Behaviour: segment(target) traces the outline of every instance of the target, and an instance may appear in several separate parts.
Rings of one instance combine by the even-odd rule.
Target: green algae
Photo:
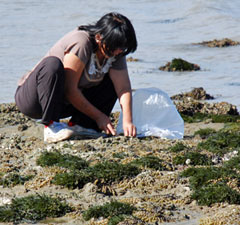
[[[183,151],[188,149],[188,147],[181,142],[176,143],[174,146],[172,146],[167,149],[171,151],[171,152],[175,152],[175,153]]]
[[[209,114],[205,114],[197,112],[198,113],[190,113],[190,115],[186,114],[187,113],[180,112],[180,114],[182,118],[184,121],[185,122],[190,123],[194,123],[201,122],[207,119],[209,119]]]
[[[204,129],[200,129],[194,133],[194,136],[198,135],[203,139],[204,139],[212,135],[213,133],[214,135],[217,131],[214,129],[210,128],[206,128]]]
[[[86,183],[93,182],[94,180],[92,176],[92,174],[88,174],[85,170],[83,171],[73,171],[62,173],[56,174],[52,181],[50,182],[56,185],[59,185],[67,187],[69,189],[74,189],[78,188],[81,189]]]
[[[126,154],[122,152],[120,153],[113,153],[112,155],[114,158],[123,159],[126,157]]]
[[[67,154],[63,155],[57,151],[55,152],[44,152],[37,160],[37,164],[41,166],[57,166],[67,168],[71,171],[69,172],[59,173],[55,175],[52,181],[53,184],[65,186],[70,189],[81,188],[87,183],[91,182],[95,182],[97,180],[101,181],[101,184],[111,184],[112,182],[135,176],[140,173],[140,169],[134,165],[128,164],[124,165],[116,162],[110,162],[106,161],[98,163],[93,166],[89,166],[89,163],[82,159],[78,157]]]
[[[101,181],[99,185],[107,184],[111,184],[113,182],[122,180],[125,178],[130,178],[135,176],[139,174],[141,170],[135,166],[130,164],[128,164],[124,165],[116,162],[110,162],[106,161],[97,164],[91,167],[86,168],[81,170],[73,170],[68,173],[60,173],[56,175],[52,181],[52,183],[68,187],[70,189],[80,188],[80,189],[87,183],[91,182],[95,182],[96,180]]]
[[[94,206],[90,208],[83,213],[83,218],[87,221],[91,219],[92,218],[96,218],[96,219],[100,217],[107,218],[109,219],[108,225],[113,225],[117,224],[125,219],[126,216],[131,216],[134,210],[136,210],[136,208],[127,203],[122,203],[117,201],[113,201],[111,202],[103,204],[105,205],[99,206]]]
[[[223,166],[228,169],[235,169],[240,170],[240,150],[238,153],[238,156],[234,157],[228,161],[224,163],[224,164]]]
[[[227,132],[240,132],[240,123],[229,123],[225,124],[225,125],[223,130]]]
[[[37,160],[37,164],[43,167],[50,166],[57,166],[66,168],[71,169],[82,169],[88,167],[88,163],[84,160],[76,156],[75,156],[68,154],[64,154],[64,155],[57,151],[53,152],[44,152]]]
[[[23,176],[17,173],[11,173],[9,174],[8,174],[0,179],[0,185],[2,185],[4,187],[13,187],[17,185],[22,185],[26,182],[33,178],[35,176],[31,175]]]
[[[97,164],[85,170],[89,173],[92,174],[93,177],[96,181],[96,179],[101,180],[109,184],[112,182],[117,181],[123,180],[125,178],[129,178],[133,177],[137,175],[142,171],[135,166],[130,164],[122,164],[114,162],[110,162],[106,161]]]
[[[199,70],[200,68],[201,67],[196,67],[196,65],[188,62],[180,58],[174,58],[171,63],[170,66],[170,70],[173,71],[188,71]]]
[[[146,168],[145,167],[157,170],[166,170],[166,169],[162,164],[162,160],[157,157],[153,156],[144,156],[146,157],[142,157],[131,162],[131,166],[132,165],[142,168]]]
[[[177,165],[182,164],[186,164],[186,160],[189,160],[189,165],[212,165],[211,159],[209,159],[207,155],[199,153],[200,152],[188,152],[184,154],[176,156],[173,160],[173,163]]]
[[[201,122],[208,120],[211,120],[211,122],[216,123],[235,123],[239,121],[240,120],[240,116],[238,115],[233,115],[223,114],[219,115],[211,114],[199,113],[201,112],[192,113],[180,112],[181,117],[183,118],[184,122],[190,123]]]
[[[193,190],[191,197],[192,199],[197,201],[201,205],[205,205],[209,206],[215,203],[226,202],[230,204],[240,204],[240,193],[230,188],[227,184],[231,179],[235,179],[240,180],[240,174],[235,170],[230,168],[224,167],[217,167],[195,168],[192,167],[187,169],[181,173],[181,176],[186,177],[190,177],[189,182],[190,182],[190,186]]]
[[[226,181],[226,183],[229,179],[236,178],[240,178],[240,175],[234,170],[230,168],[219,167],[215,167],[211,166],[211,167],[200,168],[196,168],[192,167],[185,170],[181,173],[181,176],[186,177],[190,177],[189,181],[190,183],[191,188],[195,190],[200,188],[201,187],[206,185],[212,180],[217,180],[221,178],[221,179]]]
[[[127,218],[127,215],[117,215],[119,216],[114,216],[109,218],[108,223],[108,225],[115,225],[123,221]]]
[[[240,120],[240,116],[238,115],[231,115],[225,114],[227,115],[210,115],[213,123],[235,123],[239,121]]]
[[[64,215],[69,212],[74,210],[65,202],[58,198],[54,198],[44,195],[31,195],[26,197],[13,199],[11,204],[7,204],[3,206],[0,206],[0,222],[12,222],[16,224],[23,222],[29,222],[34,223],[47,217],[59,217]]]
[[[201,205],[205,205],[210,206],[215,203],[228,202],[226,203],[233,204],[240,204],[240,193],[232,189],[227,185],[223,183],[218,183],[214,184],[210,184],[206,186],[204,186],[194,192],[191,197],[193,198],[191,199],[197,200],[198,204]]]
[[[227,131],[226,131],[223,129],[218,132],[207,138],[207,140],[198,144],[197,148],[200,149],[204,149],[214,153],[221,156],[228,152],[229,152],[235,149],[239,149],[240,147],[240,132],[232,132],[231,130]]]
[[[169,62],[164,66],[162,66],[158,69],[165,71],[193,71],[200,70],[200,66],[199,65],[188,62],[187,61],[180,58],[175,58],[170,62]]]

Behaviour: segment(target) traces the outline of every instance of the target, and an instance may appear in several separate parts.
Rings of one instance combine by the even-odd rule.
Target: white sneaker
[[[73,135],[73,130],[69,128],[67,124],[58,122],[53,122],[52,124],[46,127],[45,125],[44,130],[44,142],[52,143],[68,139],[69,138]]]
[[[107,136],[106,134],[98,132],[96,130],[88,128],[85,128],[81,126],[77,125],[73,125],[68,127],[74,132],[74,135],[88,136],[93,137],[103,137]]]

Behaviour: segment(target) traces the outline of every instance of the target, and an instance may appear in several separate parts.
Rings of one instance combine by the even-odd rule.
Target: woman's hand
[[[96,122],[99,128],[99,129],[103,130],[106,134],[111,135],[116,135],[116,132],[112,124],[110,119],[106,115],[102,113],[100,117],[96,119]]]
[[[135,137],[137,133],[136,127],[135,126],[132,121],[133,121],[132,116],[132,97],[130,79],[129,81],[128,73],[127,69],[121,70],[115,70],[111,69],[109,75],[110,73],[110,78],[112,79],[116,92],[118,96],[123,115],[123,127],[124,135],[126,136],[130,136]]]
[[[125,122],[124,121],[123,126],[124,136],[130,136],[135,137],[137,133],[137,130],[134,124],[130,122],[129,123]]]

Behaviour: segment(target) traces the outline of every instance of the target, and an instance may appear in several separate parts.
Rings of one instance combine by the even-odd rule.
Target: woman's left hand
[[[129,122],[130,123],[125,123],[127,122],[123,123],[123,126],[124,136],[128,136],[135,137],[137,133],[137,130],[134,124]]]

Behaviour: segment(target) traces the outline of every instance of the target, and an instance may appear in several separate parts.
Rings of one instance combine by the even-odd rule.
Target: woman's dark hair
[[[87,31],[90,35],[93,45],[94,51],[96,51],[98,46],[95,40],[95,35],[100,34],[101,38],[101,45],[105,44],[105,51],[107,55],[111,56],[114,51],[118,48],[124,49],[123,55],[126,55],[130,53],[135,51],[137,47],[137,43],[135,31],[131,23],[128,18],[118,13],[112,12],[105,15],[96,22],[96,24],[92,25],[79,26],[78,29]]]

